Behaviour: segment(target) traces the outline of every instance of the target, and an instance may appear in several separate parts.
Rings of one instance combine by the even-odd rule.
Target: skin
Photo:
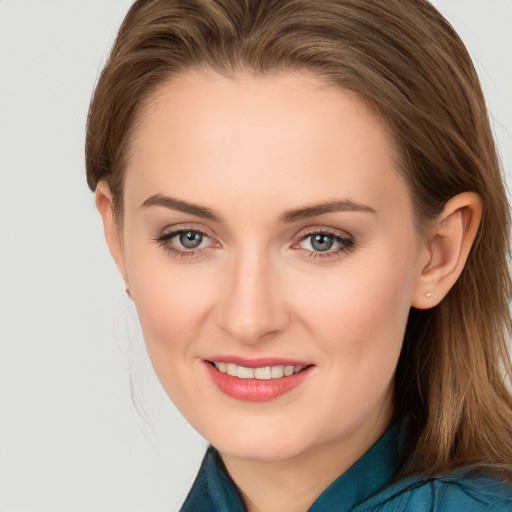
[[[175,78],[163,86],[145,106],[130,145],[130,157],[125,176],[124,209],[121,234],[113,217],[109,187],[101,182],[95,198],[104,222],[107,241],[136,306],[150,358],[163,387],[191,425],[218,449],[250,512],[260,510],[305,511],[326,486],[365,453],[390,425],[393,408],[393,380],[410,306],[425,308],[438,304],[460,274],[478,226],[481,210],[478,197],[469,193],[454,197],[426,233],[419,233],[414,221],[412,201],[405,180],[397,173],[391,136],[384,122],[356,94],[324,84],[312,74],[284,72],[262,77],[243,72],[233,79],[207,71],[193,71]],[[304,360],[314,366],[301,386],[267,402],[246,402],[225,395],[213,384],[203,361],[220,354],[250,358],[277,357]],[[333,201],[349,201],[364,208],[325,213],[283,223],[284,212]],[[217,221],[159,205],[143,206],[155,194],[206,207],[217,215]],[[176,236],[162,244],[155,240],[180,228],[205,233],[200,248],[179,257],[170,250],[187,251]],[[311,246],[311,233],[328,232],[340,238],[324,253]]]

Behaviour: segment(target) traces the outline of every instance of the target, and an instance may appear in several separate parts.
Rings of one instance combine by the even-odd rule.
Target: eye
[[[297,247],[311,252],[311,256],[313,257],[324,256],[322,257],[336,256],[351,250],[356,246],[353,238],[348,236],[343,236],[337,233],[330,231],[314,231],[316,232],[311,232],[302,237]]]
[[[177,238],[182,246],[188,249],[194,249],[200,246],[203,240],[204,236],[202,233],[194,231],[184,231],[172,238]]]
[[[317,251],[326,251],[332,248],[334,244],[335,240],[331,235],[323,233],[317,233],[317,234],[309,236],[310,242],[311,247]]]
[[[175,255],[180,257],[197,256],[206,248],[218,246],[218,243],[216,242],[204,232],[195,229],[181,228],[165,233],[156,238],[155,241],[165,249]]]

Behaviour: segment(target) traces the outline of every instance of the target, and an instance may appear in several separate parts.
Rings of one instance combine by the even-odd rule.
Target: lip
[[[248,368],[254,368],[270,366],[312,366],[311,362],[297,360],[295,359],[267,357],[248,359],[242,357],[230,355],[219,355],[210,357],[203,359],[206,361],[218,363],[222,362],[231,363]]]
[[[237,357],[226,357],[222,356],[203,360],[206,369],[211,379],[215,385],[221,392],[230,397],[238,400],[250,402],[263,402],[275,399],[295,389],[307,379],[313,369],[314,365],[300,361],[276,358],[262,358],[249,360]],[[232,363],[249,368],[254,368],[268,366],[286,365],[299,366],[306,366],[306,368],[298,373],[290,376],[270,380],[250,379],[242,379],[223,373],[216,369],[212,362],[221,362]]]

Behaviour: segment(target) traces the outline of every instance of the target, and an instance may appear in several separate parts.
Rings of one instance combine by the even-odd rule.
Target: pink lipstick
[[[272,400],[298,387],[310,374],[313,367],[311,363],[289,359],[267,358],[247,359],[234,356],[216,356],[204,360],[205,366],[213,382],[221,392],[233,398],[240,400],[258,402]]]

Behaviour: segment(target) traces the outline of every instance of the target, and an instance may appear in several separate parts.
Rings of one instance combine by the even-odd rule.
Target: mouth
[[[209,362],[220,372],[241,379],[249,379],[268,380],[277,379],[285,377],[289,377],[300,372],[308,367],[301,365],[296,366],[292,365],[284,365],[264,366],[255,368],[240,366],[234,363],[218,362]]]
[[[277,364],[273,361],[267,360],[244,360],[242,365],[235,363],[232,358],[216,358],[216,360],[203,360],[213,382],[222,393],[238,400],[257,402],[272,400],[298,387],[310,374],[315,365],[306,363],[289,361],[275,361],[283,364]],[[237,359],[237,363],[243,362]]]

